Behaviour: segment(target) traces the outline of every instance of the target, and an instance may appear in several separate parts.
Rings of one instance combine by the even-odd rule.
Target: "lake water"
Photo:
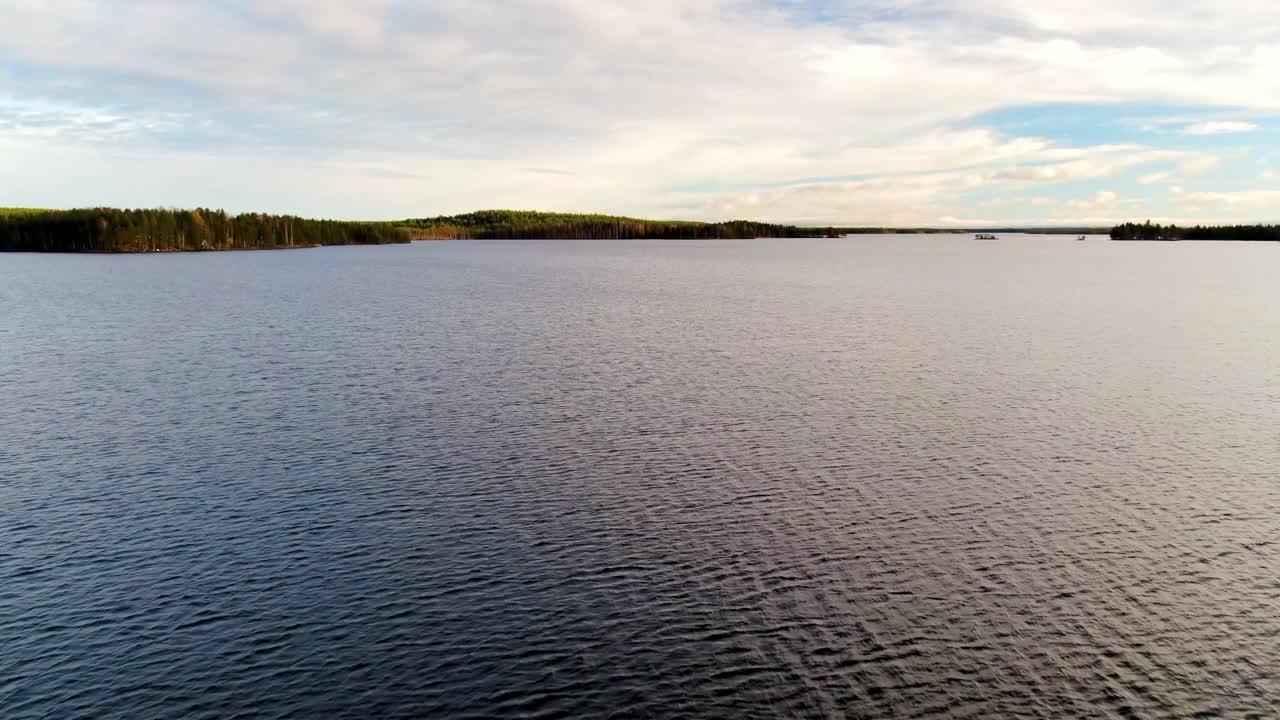
[[[18,718],[713,717],[1276,717],[1280,700],[1280,247],[1267,244],[1125,244],[1072,238],[903,236],[837,240],[467,242],[252,253],[144,256],[0,256],[0,717]]]

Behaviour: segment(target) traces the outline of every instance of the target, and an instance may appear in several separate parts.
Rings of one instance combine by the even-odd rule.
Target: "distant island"
[[[1111,230],[1110,235],[1113,240],[1135,241],[1280,241],[1280,225],[1249,225],[1180,227],[1176,225],[1166,225],[1148,223],[1127,223],[1117,226]]]
[[[745,239],[767,237],[819,237],[848,234],[851,230],[831,227],[813,227],[738,221],[712,223],[689,221],[652,220],[606,215],[504,210],[486,210],[466,214],[407,220],[400,224],[416,239]]]

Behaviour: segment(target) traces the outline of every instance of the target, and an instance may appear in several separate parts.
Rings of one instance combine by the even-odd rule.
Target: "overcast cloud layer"
[[[170,0],[0,0],[0,206],[214,206],[338,217],[395,218],[495,207],[614,212],[651,216],[879,225],[1096,224],[1147,218],[1199,222],[1280,220],[1280,73],[1280,18],[1271,1],[1037,0],[916,0],[857,2],[847,0],[271,0],[174,3]]]

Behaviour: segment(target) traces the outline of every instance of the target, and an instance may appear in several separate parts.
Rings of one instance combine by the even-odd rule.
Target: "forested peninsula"
[[[1127,223],[1114,227],[1110,232],[1112,240],[1157,241],[1201,241],[1280,241],[1280,225],[1197,226],[1188,228],[1171,225],[1153,224],[1149,221],[1145,223]]]
[[[404,224],[415,239],[548,239],[738,239],[768,237],[818,237],[848,234],[851,230],[828,227],[805,227],[744,221],[712,223],[701,222],[649,220],[605,215],[499,210],[487,210],[467,214],[406,220]]]

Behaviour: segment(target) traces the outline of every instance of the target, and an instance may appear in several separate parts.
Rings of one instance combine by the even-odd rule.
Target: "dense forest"
[[[220,210],[117,209],[96,208],[58,211],[11,209],[0,211],[0,251],[37,252],[145,252],[268,249],[337,245],[402,243],[410,240],[409,232],[395,224],[302,219],[298,217],[257,214],[230,215]]]
[[[575,239],[664,239],[791,237],[819,237],[848,232],[835,228],[802,227],[743,221],[713,223],[682,221],[660,221],[603,215],[534,212],[530,211],[488,210],[458,215],[407,220],[405,224],[415,239],[534,239],[538,238]]]
[[[66,210],[0,208],[0,251],[53,252],[140,252],[272,249],[337,245],[402,243],[414,239],[707,239],[836,237],[852,234],[964,232],[956,229],[921,229],[809,227],[745,221],[713,222],[650,220],[607,215],[498,210],[388,222],[361,222],[305,219],[293,216],[249,213],[232,215],[220,210],[123,209],[101,208]],[[1278,239],[1278,228],[1178,228],[1147,225],[1121,225],[1111,232],[1116,239],[1219,239],[1210,233],[1222,233],[1222,239]]]
[[[1198,226],[1185,228],[1174,225],[1165,225],[1153,224],[1149,221],[1142,224],[1128,223],[1117,226],[1111,230],[1112,240],[1138,240],[1161,241],[1197,240],[1248,241],[1280,241],[1280,226],[1271,225]]]
[[[143,252],[266,249],[333,245],[401,243],[414,239],[512,239],[539,238],[588,239],[813,237],[879,230],[802,227],[743,221],[712,223],[684,221],[658,221],[602,215],[496,210],[395,222],[347,222],[261,214],[230,215],[221,210],[121,209],[103,208],[59,210],[0,208],[0,251],[53,252]]]

